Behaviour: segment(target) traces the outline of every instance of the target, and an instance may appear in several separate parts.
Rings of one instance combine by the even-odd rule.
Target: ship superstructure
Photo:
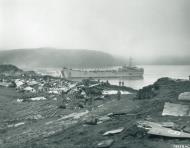
[[[64,67],[61,72],[62,73],[62,77],[69,79],[76,78],[143,78],[144,70],[143,68],[139,68],[135,66],[132,66],[132,62],[130,61],[128,66],[123,66],[115,70],[116,69],[100,70],[87,70],[73,69]]]

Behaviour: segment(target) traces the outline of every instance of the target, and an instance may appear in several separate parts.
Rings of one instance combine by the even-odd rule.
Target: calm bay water
[[[119,83],[119,81],[124,81],[124,85],[127,86],[131,87],[135,89],[139,89],[145,86],[152,84],[158,79],[163,77],[167,77],[179,79],[188,79],[188,78],[190,74],[190,65],[142,65],[137,67],[143,67],[144,69],[144,79],[137,80],[115,79],[109,79],[109,81],[111,84],[118,85]],[[38,71],[41,70],[43,70],[47,71],[53,75],[55,74],[59,75],[60,73],[60,69],[54,68],[42,68],[38,69],[34,69]],[[105,81],[108,79],[104,79],[101,81]],[[114,70],[117,67],[113,67]]]
[[[124,81],[124,85],[127,86],[131,87],[135,89],[139,89],[145,86],[152,84],[158,79],[163,77],[167,77],[179,79],[188,79],[188,78],[190,74],[190,65],[142,65],[138,67],[143,67],[144,69],[144,79],[138,80],[121,80]],[[112,84],[118,85],[120,80],[120,79],[114,79],[108,81]]]

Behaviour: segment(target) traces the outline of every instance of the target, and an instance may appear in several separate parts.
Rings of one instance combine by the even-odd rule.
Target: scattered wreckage
[[[106,139],[108,140],[104,140],[98,143],[97,146],[99,148],[106,148],[111,147],[111,146],[114,142],[114,140],[112,139]]]
[[[167,137],[174,138],[190,138],[190,128],[189,126],[185,126],[179,130],[180,129],[176,129],[177,126],[176,123],[172,122],[160,122],[142,121],[138,121],[136,126],[145,130],[147,134],[152,135]],[[169,102],[165,102],[164,105],[162,113],[162,116],[172,116],[177,119],[179,117],[186,117],[190,116],[190,104],[187,102],[190,101],[190,92],[182,92],[184,93],[180,93],[178,97],[178,101],[174,103]]]
[[[171,128],[174,127],[174,123],[169,123],[169,127],[167,124],[168,123],[159,123],[147,121],[140,121],[138,122],[137,123],[139,128],[141,128],[145,129],[146,132],[147,130],[147,134],[161,136],[175,138],[190,138],[190,133],[182,132],[184,131],[178,131]]]
[[[124,131],[124,127],[123,127],[116,129],[105,132],[103,135],[104,136],[112,135],[120,133],[123,131]]]
[[[190,101],[190,92],[186,92],[179,94],[178,99],[181,101]]]
[[[103,108],[106,98],[109,102],[110,98],[108,97],[113,95],[113,99],[117,95],[118,91],[121,91],[121,94],[129,94],[137,91],[123,87],[113,86],[107,83],[103,82],[96,81],[92,79],[87,79],[80,82],[75,82],[66,80],[61,78],[57,78],[46,76],[33,75],[32,77],[25,75],[20,75],[16,77],[4,78],[7,83],[14,83],[15,90],[19,95],[14,98],[12,102],[18,109],[14,111],[14,114],[11,119],[3,122],[8,123],[6,127],[8,129],[3,139],[8,144],[16,145],[17,144],[24,143],[33,139],[44,138],[55,134],[62,131],[67,128],[73,125],[82,121],[82,124],[88,124],[95,125],[103,123],[113,119],[107,115],[99,116],[91,116],[92,108]],[[106,132],[101,137],[107,138],[111,135],[119,134],[124,131],[124,127],[120,127]],[[104,140],[98,143],[98,147],[112,146],[114,140],[109,140]],[[62,105],[62,102],[66,107],[66,109],[60,108],[58,106]]]
[[[163,108],[162,116],[190,116],[189,112],[190,108],[190,107],[189,105],[179,104],[167,102],[164,104],[164,110]]]

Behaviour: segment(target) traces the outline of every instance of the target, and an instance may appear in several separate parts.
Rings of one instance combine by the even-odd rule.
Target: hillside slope
[[[12,50],[0,51],[0,64],[13,64],[19,66],[41,67],[61,67],[65,66],[70,67],[85,67],[83,68],[90,67],[98,67],[111,66],[123,63],[125,63],[121,60],[119,60],[115,58],[111,55],[103,52],[88,50],[61,50],[50,48],[46,49],[44,48],[41,48],[37,49],[20,49]]]

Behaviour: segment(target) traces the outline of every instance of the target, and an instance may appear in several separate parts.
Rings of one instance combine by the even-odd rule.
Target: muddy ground
[[[0,88],[0,114],[1,124],[0,143],[2,148],[71,148],[96,148],[98,143],[107,139],[114,139],[114,143],[108,147],[115,148],[178,148],[189,147],[190,143],[189,139],[167,138],[159,136],[152,136],[147,134],[136,126],[137,121],[144,120],[159,122],[166,121],[170,121],[175,122],[178,126],[178,130],[180,130],[185,126],[190,124],[190,117],[181,117],[163,116],[161,115],[165,102],[171,102],[176,103],[178,102],[177,98],[180,92],[190,91],[190,81],[179,81],[167,79],[162,79],[147,89],[139,91],[141,94],[134,93],[126,95],[122,95],[120,100],[117,100],[117,95],[111,95],[108,100],[97,105],[90,111],[86,108],[78,110],[68,110],[57,108],[57,104],[55,100],[50,100],[33,102],[17,103],[16,100],[20,94],[13,88]],[[98,124],[87,124],[86,120],[93,117],[98,119],[103,116],[110,116],[109,120],[103,122]],[[120,133],[103,137],[103,133],[110,130],[121,128],[122,126],[125,130]],[[44,118],[33,118],[36,116],[40,114]],[[152,94],[149,96],[146,94]],[[188,102],[184,103],[188,105]],[[79,118],[75,117],[79,115]]]

